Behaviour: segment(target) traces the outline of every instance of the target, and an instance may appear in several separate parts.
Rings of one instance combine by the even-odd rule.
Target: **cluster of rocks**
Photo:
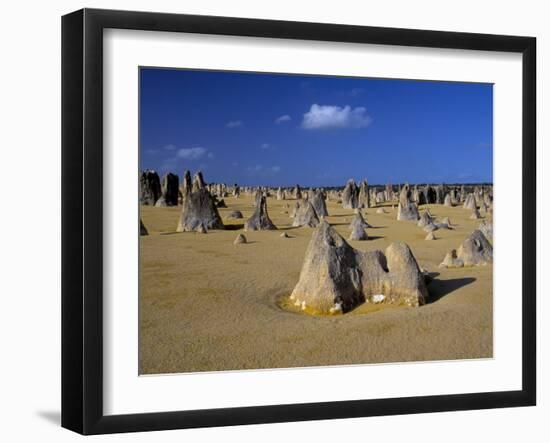
[[[290,297],[296,305],[309,312],[324,314],[345,313],[364,303],[386,303],[409,306],[419,306],[425,303],[428,296],[424,273],[420,269],[409,247],[403,242],[394,242],[384,251],[373,251],[363,252],[353,248],[323,219],[313,233],[306,254],[298,282]]]
[[[492,263],[493,259],[493,249],[491,244],[481,230],[477,229],[463,241],[458,250],[454,249],[447,253],[443,261],[439,266],[447,268],[452,268],[469,266],[486,265]]]

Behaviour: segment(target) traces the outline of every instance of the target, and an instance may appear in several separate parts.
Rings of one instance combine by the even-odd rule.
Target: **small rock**
[[[247,242],[247,240],[245,236],[241,232],[236,238],[233,243],[236,245],[239,244],[246,244]]]

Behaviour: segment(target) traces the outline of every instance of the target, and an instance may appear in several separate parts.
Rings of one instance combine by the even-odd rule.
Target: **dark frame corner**
[[[62,426],[82,434],[93,434],[312,420],[536,405],[536,38],[523,37],[279,21],[220,17],[83,9],[64,16],[62,20]],[[103,32],[105,28],[163,31],[377,44],[513,52],[523,54],[523,291],[522,390],[514,391],[285,405],[105,416],[103,412],[102,281],[102,108]]]

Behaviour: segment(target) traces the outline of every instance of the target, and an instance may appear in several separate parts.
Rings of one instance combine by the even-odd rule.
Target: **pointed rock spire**
[[[252,216],[245,222],[244,229],[245,231],[266,230],[273,230],[277,229],[270,219],[268,214],[267,207],[266,197],[264,195],[260,195],[259,199],[257,202],[256,208]]]

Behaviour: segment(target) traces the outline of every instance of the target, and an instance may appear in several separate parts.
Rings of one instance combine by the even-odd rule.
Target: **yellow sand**
[[[224,221],[232,230],[197,233],[175,233],[181,208],[160,208],[141,206],[141,216],[150,236],[140,237],[140,373],[144,374],[373,363],[492,357],[492,266],[457,269],[438,269],[447,251],[458,246],[479,224],[481,220],[469,220],[472,211],[429,204],[432,215],[441,218],[447,216],[455,226],[455,230],[437,230],[435,242],[423,240],[427,234],[413,222],[396,221],[396,209],[386,206],[387,214],[377,214],[374,208],[365,210],[366,220],[375,227],[368,230],[370,240],[349,242],[356,248],[362,250],[384,249],[393,241],[400,240],[408,243],[421,267],[437,275],[429,285],[430,303],[419,308],[383,308],[362,306],[345,315],[318,317],[293,311],[286,300],[297,282],[312,228],[292,228],[289,216],[283,212],[286,202],[292,209],[294,201],[278,201],[274,198],[268,198],[268,214],[280,230],[272,231],[245,232],[249,244],[234,245],[233,241],[242,230],[242,224],[253,212],[252,197],[225,198],[228,208],[219,210],[223,219],[230,210],[242,210],[245,220]],[[353,212],[334,202],[327,202],[330,223],[347,239]],[[280,238],[284,231],[293,238]]]

